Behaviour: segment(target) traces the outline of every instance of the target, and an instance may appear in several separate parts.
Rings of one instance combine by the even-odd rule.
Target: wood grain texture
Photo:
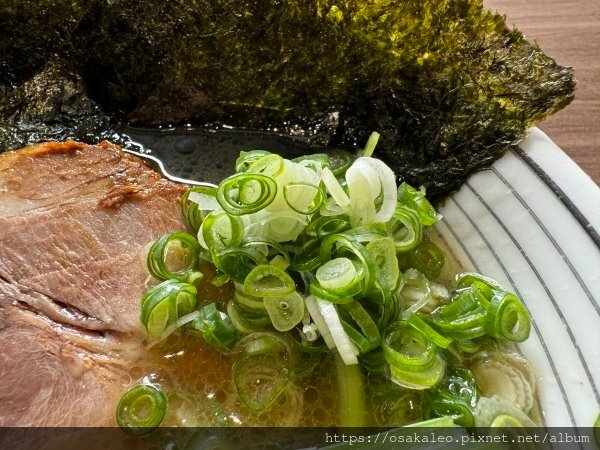
[[[566,108],[538,125],[544,132],[589,174],[596,183],[600,183],[600,0],[484,0],[484,5],[506,16],[508,25],[516,27],[531,40],[537,41],[544,52],[551,56],[560,64],[574,68],[577,85],[575,100]]]

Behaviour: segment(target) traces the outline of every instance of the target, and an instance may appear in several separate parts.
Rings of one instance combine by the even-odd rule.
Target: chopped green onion
[[[425,196],[425,188],[418,190],[404,182],[398,187],[398,201],[417,212],[424,226],[428,226],[432,225],[438,221],[440,217],[436,211]]]
[[[434,311],[428,319],[433,326],[446,335],[455,339],[465,340],[483,336],[485,332],[484,326],[487,314],[486,305],[481,304],[478,292],[475,288],[471,289],[467,288],[459,291],[451,303],[443,306]]]
[[[315,296],[328,301],[329,302],[337,304],[342,304],[351,302],[354,300],[353,296],[360,292],[360,284],[356,284],[352,285],[357,289],[351,291],[349,290],[342,293],[337,293],[323,288],[315,281],[310,283],[309,288],[310,293]],[[357,278],[357,281],[361,281],[361,279]]]
[[[276,333],[266,331],[264,332],[256,332],[248,334],[241,339],[236,346],[236,350],[241,350],[246,355],[271,354],[279,354],[283,355],[288,352],[288,345],[287,338],[283,335]]]
[[[242,225],[238,217],[230,215],[223,211],[213,211],[205,218],[201,225],[198,236],[200,244],[204,247],[213,251],[215,250],[237,245],[242,241]]]
[[[472,374],[468,369],[452,367],[448,369],[444,380],[437,386],[433,389],[427,392],[423,401],[425,418],[431,418],[451,416],[456,424],[467,427],[473,427],[475,424],[474,411],[477,401],[477,389],[475,379]]]
[[[363,151],[363,157],[371,157],[380,137],[380,134],[376,132],[372,132]]]
[[[247,246],[243,247],[236,246],[214,251],[212,253],[213,262],[218,269],[235,281],[239,283],[243,283],[252,270],[259,266],[267,263],[265,255],[258,250]]]
[[[398,321],[401,315],[401,309],[400,300],[397,294],[394,293],[382,303],[377,303],[374,305],[370,305],[371,309],[375,311],[374,316],[380,330],[384,330],[390,323]]]
[[[437,309],[431,316],[429,320],[440,331],[449,336],[459,340],[467,340],[482,336],[486,334],[498,338],[502,338],[517,342],[523,342],[529,336],[531,324],[529,315],[519,298],[512,294],[508,293],[495,281],[477,274],[464,274],[459,277],[457,294],[450,303]]]
[[[256,267],[247,275],[244,281],[244,290],[251,295],[258,297],[280,297],[288,295],[295,291],[295,283],[287,273],[279,268],[268,264],[264,264]]]
[[[390,366],[391,381],[403,387],[411,389],[420,390],[427,389],[437,384],[443,378],[445,367],[445,361],[437,354],[431,365],[421,370],[415,370],[411,367],[404,366],[403,368],[396,366]]]
[[[142,435],[147,434],[160,425],[165,415],[167,405],[167,401],[165,396],[161,390],[151,385],[136,385],[128,390],[121,398],[117,407],[116,416],[117,423],[122,429],[128,433],[136,435]]]
[[[502,291],[506,290],[498,283],[494,280],[488,277],[475,273],[468,273],[462,273],[457,276],[457,289],[461,289],[469,287],[475,282],[481,283],[487,286],[489,289],[490,294],[489,295],[491,298],[491,292],[497,290]]]
[[[246,314],[240,313],[240,305],[236,304],[235,297],[229,301],[227,305],[227,313],[236,330],[237,330],[241,333],[250,333],[262,330],[271,323],[268,315],[261,315],[257,314],[253,316]]]
[[[373,287],[376,279],[376,267],[375,263],[368,252],[365,247],[354,238],[345,234],[340,233],[327,236],[321,243],[320,256],[322,264],[328,262],[335,257],[347,255],[353,255],[357,257],[364,269],[364,283],[362,293],[365,294]]]
[[[207,208],[202,208],[202,204],[190,200],[190,194],[194,193],[203,195],[209,198],[213,198],[216,202],[216,187],[200,186],[193,186],[184,193],[180,199],[180,208],[185,221],[188,228],[195,233],[197,233],[204,218],[203,211]]]
[[[317,299],[314,295],[310,295],[304,299],[304,303],[306,304],[306,308],[311,318],[315,324],[328,349],[331,349],[335,347],[335,343],[331,334],[329,327],[325,321],[325,319],[321,313]]]
[[[292,159],[291,161],[297,163],[307,162],[320,164],[322,168],[323,167],[330,167],[330,158],[328,154],[322,153],[316,153],[318,154],[303,155]]]
[[[381,336],[377,325],[370,315],[358,301],[354,300],[353,301],[339,306],[338,311],[344,329],[350,338],[361,351],[361,353],[367,353],[380,345]]]
[[[300,214],[309,215],[318,211],[324,201],[324,195],[322,190],[318,187],[309,183],[299,182],[291,182],[284,186],[283,195],[287,204],[291,209]]]
[[[367,369],[368,373],[383,373],[385,369],[387,362],[384,357],[382,349],[380,347],[376,349],[364,354],[360,355],[359,361],[362,366]]]
[[[498,338],[502,338],[517,342],[522,342],[528,338],[530,332],[531,324],[529,315],[518,297],[513,294],[508,293],[498,292],[493,297],[488,311],[485,327],[487,334]]]
[[[439,347],[443,348],[447,348],[452,341],[452,339],[449,339],[441,335],[428,325],[425,321],[415,314],[411,314],[407,319],[407,323],[425,335],[432,342]]]
[[[384,237],[373,240],[366,245],[366,249],[369,253],[377,267],[376,277],[378,286],[382,290],[384,298],[388,298],[397,287],[400,275],[399,267],[395,249],[395,244],[392,238]]]
[[[252,150],[248,151],[241,151],[235,163],[235,173],[245,172],[251,164],[263,157],[272,154],[271,152],[264,150]]]
[[[340,217],[330,217],[324,216],[311,221],[306,228],[305,232],[307,235],[321,239],[328,235],[342,232],[350,228],[350,224],[347,219]]]
[[[253,296],[246,294],[242,285],[238,283],[234,283],[236,288],[234,295],[236,302],[241,305],[248,308],[266,311],[264,303],[263,298]]]
[[[473,353],[477,352],[480,348],[479,344],[472,340],[465,339],[463,340],[455,340],[454,343],[456,347],[457,348],[461,351],[465,353]]]
[[[196,301],[197,291],[195,286],[191,284],[180,282],[175,279],[171,279],[161,283],[153,288],[144,295],[141,301],[141,311],[140,320],[152,338],[160,338],[168,327],[175,322],[181,317],[190,313],[196,308]]]
[[[294,270],[301,272],[311,271],[317,268],[321,264],[320,253],[321,243],[318,239],[314,239],[308,241],[301,246],[295,254],[292,261],[291,266]]]
[[[276,255],[280,256],[288,263],[290,263],[291,259],[288,251],[278,242],[272,239],[263,237],[247,237],[240,243],[241,247],[246,248],[255,248],[261,250],[265,257],[271,258]]]
[[[290,295],[279,297],[264,297],[264,304],[267,312],[275,329],[279,331],[289,331],[302,321],[304,314],[304,302],[302,296],[294,291]]]
[[[251,163],[246,170],[246,172],[251,173],[259,173],[271,177],[275,177],[281,173],[284,169],[284,160],[281,156],[274,154],[269,154],[261,157]]]
[[[241,401],[250,409],[254,411],[262,411],[274,403],[284,391],[291,379],[292,372],[288,368],[283,359],[275,355],[268,353],[249,355],[241,359],[237,360],[233,366],[233,378],[236,391]]]
[[[200,311],[200,316],[193,323],[193,329],[198,330],[202,335],[205,341],[214,347],[222,351],[230,351],[237,341],[237,334],[235,328],[227,315],[217,309],[214,302],[204,306]]]
[[[333,173],[328,168],[324,168],[322,172],[322,180],[327,190],[330,194],[334,201],[342,208],[347,208],[351,206],[350,199],[346,193]]]
[[[413,267],[431,278],[437,278],[440,274],[445,261],[445,257],[441,249],[437,245],[430,241],[424,241],[409,252],[409,261],[412,267]]]
[[[392,218],[387,225],[388,229],[388,233],[394,240],[397,252],[406,252],[416,247],[421,241],[422,237],[423,225],[420,217],[417,212],[410,208],[405,206],[398,206],[395,211]]]
[[[432,300],[431,289],[431,284],[426,276],[417,270],[415,269],[409,269],[403,273],[403,284],[400,294],[404,310],[403,317],[407,317],[411,314],[421,310],[423,308]]]
[[[327,329],[320,333],[325,337],[324,331],[329,333],[333,342],[345,364],[358,364],[357,356],[359,351],[352,342],[344,329],[339,316],[335,307],[332,303],[315,297],[318,308],[325,323]],[[316,324],[320,327],[320,324]]]
[[[342,177],[351,164],[354,159],[353,155],[346,151],[340,150],[334,150],[329,153],[330,170],[335,177]]]
[[[356,266],[347,258],[341,257],[330,260],[319,267],[316,272],[316,278],[319,282],[320,286],[326,289],[335,289],[344,287],[353,281],[357,274]]]
[[[363,243],[367,243],[377,239],[387,237],[387,232],[385,224],[373,224],[349,229],[343,233],[345,234],[354,237],[358,242]]]
[[[416,371],[429,367],[435,359],[436,355],[436,346],[420,331],[412,327],[407,322],[397,322],[389,326],[384,335],[382,341],[382,348],[387,362],[393,367],[412,369]]]
[[[217,200],[223,209],[230,214],[236,216],[255,213],[263,209],[274,201],[277,191],[277,184],[271,177],[257,173],[255,174],[246,172],[228,177],[219,184],[217,191]]]
[[[147,255],[147,265],[150,275],[159,280],[175,279],[192,283],[203,276],[198,269],[199,256],[201,249],[197,241],[192,235],[182,232],[177,232],[164,235],[153,243]]]

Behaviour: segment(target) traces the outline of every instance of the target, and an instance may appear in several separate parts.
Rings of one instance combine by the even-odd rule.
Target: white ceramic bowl
[[[539,129],[533,129],[518,149],[507,153],[489,169],[473,175],[461,189],[447,201],[440,210],[445,218],[436,226],[462,264],[499,281],[522,298],[534,319],[530,338],[519,347],[538,375],[538,394],[546,426],[591,427],[600,410],[600,189],[578,166]]]

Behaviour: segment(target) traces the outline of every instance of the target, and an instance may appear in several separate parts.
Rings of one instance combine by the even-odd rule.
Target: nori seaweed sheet
[[[189,124],[211,128],[227,126],[305,136],[309,142],[334,147],[361,146],[373,130],[382,134],[376,153],[393,167],[399,177],[417,186],[425,184],[430,195],[439,199],[460,186],[468,174],[491,163],[524,137],[527,128],[570,103],[574,95],[573,70],[562,67],[516,30],[507,28],[503,17],[486,10],[478,0],[308,0],[304,1],[194,0],[164,1],[154,0],[6,0],[0,4],[0,148],[15,148],[35,141],[70,137],[90,141],[106,138],[119,141],[118,129],[124,124],[146,127]]]

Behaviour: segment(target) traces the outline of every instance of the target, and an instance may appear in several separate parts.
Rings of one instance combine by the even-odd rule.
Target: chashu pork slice
[[[122,152],[118,147],[106,142],[94,145],[67,142],[63,143],[46,143],[0,154],[0,381],[0,426],[96,426],[115,425],[114,412],[120,396],[130,381],[128,370],[140,356],[143,329],[139,321],[139,306],[147,275],[140,261],[140,254],[147,243],[165,233],[185,229],[178,207],[178,199],[185,189],[162,178],[138,159]]]

